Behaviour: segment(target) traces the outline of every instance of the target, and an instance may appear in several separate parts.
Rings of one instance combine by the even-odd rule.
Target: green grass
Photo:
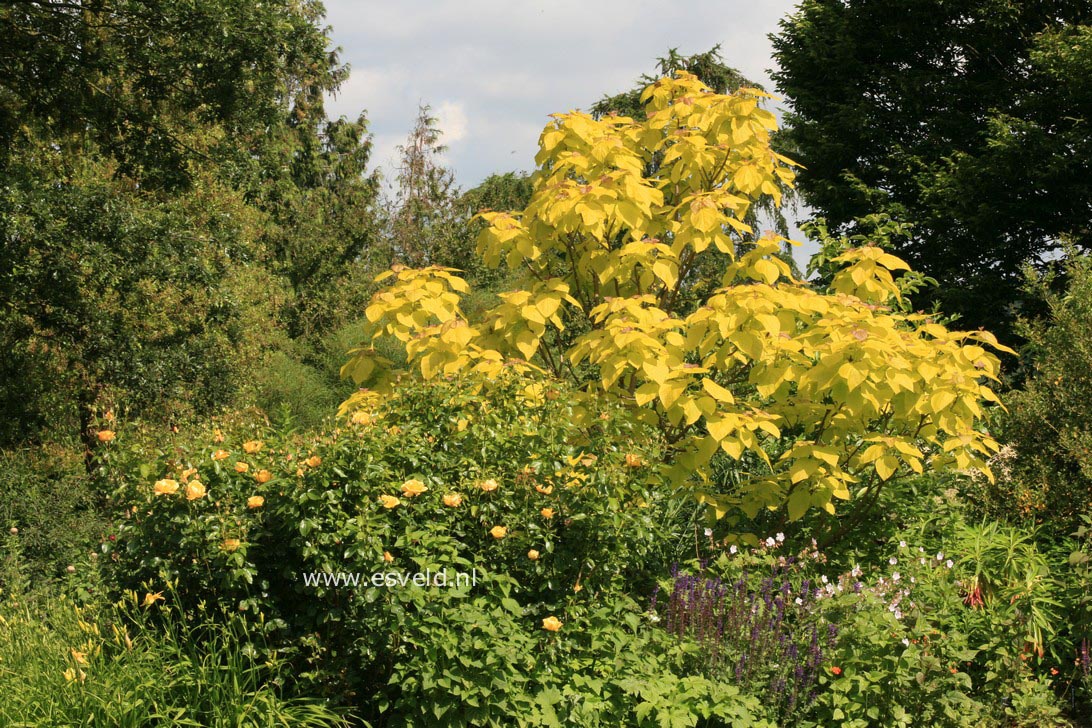
[[[316,700],[287,698],[281,686],[282,665],[241,648],[237,627],[219,625],[208,619],[185,619],[157,604],[147,607],[136,604],[136,596],[122,604],[80,607],[66,596],[0,597],[0,726],[206,726],[211,727],[346,726],[345,717]]]

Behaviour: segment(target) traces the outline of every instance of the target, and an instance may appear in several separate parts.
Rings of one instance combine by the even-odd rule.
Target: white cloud
[[[466,138],[469,127],[469,122],[463,103],[456,101],[442,101],[434,110],[438,128],[443,132],[442,143],[449,146]]]
[[[341,59],[352,66],[352,74],[327,109],[354,118],[365,109],[376,147],[372,158],[390,178],[400,145],[412,127],[419,103],[431,104],[445,133],[442,142],[450,147],[446,160],[463,189],[474,186],[491,173],[532,168],[538,136],[550,113],[589,106],[606,94],[630,88],[642,74],[654,72],[656,59],[675,46],[683,54],[702,52],[719,43],[724,61],[771,89],[768,71],[774,64],[767,34],[778,31],[777,22],[792,10],[797,0],[695,0],[671,4],[646,0],[418,0],[406,4],[376,0],[326,0],[333,44],[342,47]]]

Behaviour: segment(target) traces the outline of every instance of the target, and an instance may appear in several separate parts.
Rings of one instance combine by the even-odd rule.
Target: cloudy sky
[[[432,105],[449,148],[446,158],[461,188],[471,188],[491,173],[532,169],[538,137],[550,113],[588,107],[604,95],[631,88],[642,73],[653,73],[656,59],[675,47],[683,54],[701,53],[720,43],[723,60],[772,90],[768,72],[773,65],[768,34],[777,30],[779,19],[791,11],[797,0],[689,0],[683,3],[642,0],[415,0],[403,3],[372,0],[325,0],[334,44],[341,47],[341,59],[351,66],[351,76],[327,107],[332,116],[366,113],[374,139],[373,159],[391,179],[398,148],[411,128],[420,103]]]

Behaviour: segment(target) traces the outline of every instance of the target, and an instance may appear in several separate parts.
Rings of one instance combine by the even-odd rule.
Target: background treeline
[[[322,101],[348,74],[329,47],[319,2],[247,4],[201,0],[194,2],[6,3],[0,11],[0,236],[3,242],[0,264],[0,347],[5,352],[0,374],[0,445],[79,437],[88,451],[95,449],[93,420],[111,410],[168,424],[247,403],[276,415],[281,406],[313,423],[345,396],[336,373],[371,289],[371,277],[394,261],[449,264],[466,260],[472,247],[469,219],[479,205],[518,203],[527,182],[510,174],[462,196],[437,160],[439,131],[425,108],[409,138],[394,193],[381,200],[379,175],[368,166],[371,146],[363,113],[355,120],[327,118]]]

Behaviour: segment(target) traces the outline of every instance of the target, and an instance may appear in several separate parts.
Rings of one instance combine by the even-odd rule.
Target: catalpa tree
[[[977,468],[989,474],[985,461],[998,445],[980,426],[985,406],[998,400],[988,384],[998,376],[999,360],[985,348],[1004,349],[989,332],[954,332],[905,306],[896,274],[909,266],[877,246],[844,250],[827,291],[795,278],[778,254],[782,237],[756,237],[743,219],[760,195],[775,198],[793,181],[793,164],[769,146],[776,118],[759,104],[766,94],[748,87],[727,95],[712,93],[689,73],[657,81],[644,91],[647,121],[572,113],[555,115],[542,134],[532,200],[521,213],[486,212],[478,249],[489,266],[505,265],[520,278],[514,289],[499,294],[500,304],[470,322],[459,306],[469,287],[452,268],[396,268],[379,277],[390,283],[375,295],[366,311],[372,342],[353,351],[342,373],[379,391],[392,384],[392,363],[377,355],[373,340],[388,336],[404,344],[408,366],[426,379],[475,371],[491,376],[510,368],[535,379],[528,393],[556,378],[571,380],[579,389],[579,409],[591,421],[602,397],[628,404],[635,418],[658,425],[671,449],[660,473],[690,488],[717,515],[754,516],[764,509],[781,510],[792,521],[814,507],[835,514],[837,500],[871,503],[884,484],[901,475],[930,468]],[[749,466],[732,488],[717,487],[708,476],[718,452]],[[364,392],[345,402],[346,411],[368,400]]]

